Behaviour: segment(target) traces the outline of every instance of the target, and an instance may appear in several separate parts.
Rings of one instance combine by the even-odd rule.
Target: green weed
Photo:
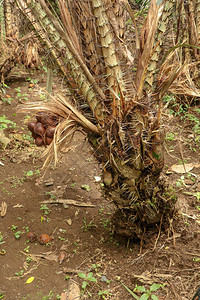
[[[82,286],[82,294],[84,294],[87,286],[92,282],[95,283],[97,283],[97,279],[93,276],[93,272],[89,272],[88,274],[83,273],[79,273],[78,276],[83,279]]]
[[[84,225],[80,228],[83,229],[85,231],[92,230],[90,229],[97,228],[97,226],[92,219],[88,224],[85,217],[84,219],[83,217],[83,221]]]

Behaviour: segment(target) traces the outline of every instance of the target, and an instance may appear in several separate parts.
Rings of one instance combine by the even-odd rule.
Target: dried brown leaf
[[[62,264],[66,257],[66,252],[64,251],[61,251],[59,254],[58,260],[60,265],[61,264]]]
[[[67,292],[61,294],[61,300],[76,300],[74,299],[79,300],[80,298],[80,291],[79,287],[74,281],[70,281],[68,290],[67,291]]]
[[[65,0],[58,0],[58,4],[60,9],[61,17],[63,24],[66,30],[66,32],[71,40],[75,48],[79,53],[82,57],[82,52],[80,48],[80,46],[77,35],[74,29],[70,13],[69,11]]]
[[[7,210],[7,206],[6,202],[3,201],[0,207],[1,218],[2,216],[3,218],[6,214]]]

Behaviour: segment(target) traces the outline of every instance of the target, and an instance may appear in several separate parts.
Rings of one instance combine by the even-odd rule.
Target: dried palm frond
[[[156,3],[156,1],[151,1],[151,4],[148,13],[147,17],[142,28],[140,39],[140,46],[137,71],[135,78],[135,84],[137,89],[137,93],[140,98],[142,94],[145,78],[150,57],[152,53],[153,44],[155,39],[154,38],[155,33],[157,29],[159,17],[160,17],[158,13],[159,11],[159,7]]]
[[[71,16],[66,3],[65,0],[58,0],[58,5],[60,10],[61,18],[62,22],[67,33],[70,39],[73,44],[73,45],[81,56],[82,56],[82,52],[80,48],[80,46],[77,35],[74,29],[72,22]]]
[[[1,45],[0,52],[0,81],[3,82],[8,76],[14,67],[20,62],[22,55],[22,49],[19,45],[15,45],[15,47],[11,47],[6,45],[7,44],[2,43]]]
[[[158,86],[159,86],[157,90],[161,90],[162,88],[162,93],[159,95],[162,96],[165,88],[165,86],[167,91],[176,95],[181,95],[192,98],[192,100],[187,99],[187,101],[190,105],[194,97],[200,97],[200,90],[196,84],[195,80],[196,68],[200,65],[200,61],[189,63],[182,64],[181,61],[181,57],[180,59],[179,54],[175,49],[169,56],[168,58],[161,67],[159,71],[158,80]],[[166,84],[167,80],[169,84],[169,77],[172,78],[172,76],[173,72],[175,77],[169,86],[167,88]]]
[[[40,61],[38,53],[38,43],[32,39],[30,39],[27,44],[25,48],[25,63],[26,67],[31,68],[38,67]]]
[[[43,111],[48,113],[60,120],[55,130],[53,141],[45,150],[42,155],[42,157],[46,157],[43,167],[48,166],[54,159],[55,165],[58,161],[58,153],[67,147],[73,136],[76,131],[83,131],[87,133],[90,132],[96,135],[99,135],[99,132],[96,126],[92,123],[79,112],[69,101],[65,96],[60,93],[55,97],[48,94],[51,100],[45,103],[41,102],[28,103],[19,107],[19,111],[32,111],[36,113],[39,111]]]

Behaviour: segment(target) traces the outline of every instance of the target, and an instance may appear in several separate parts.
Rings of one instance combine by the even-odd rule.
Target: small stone
[[[101,177],[99,176],[94,176],[95,182],[100,182],[101,181]]]
[[[101,282],[107,282],[108,280],[106,276],[104,275],[102,275],[100,279]]]
[[[51,186],[55,183],[52,181],[48,182],[45,182],[45,186],[47,187],[50,186]]]
[[[72,225],[72,220],[69,218],[70,219],[66,219],[67,224],[70,226]]]
[[[52,186],[54,183],[54,179],[52,178],[50,178],[44,181],[44,185],[48,187],[48,186]]]

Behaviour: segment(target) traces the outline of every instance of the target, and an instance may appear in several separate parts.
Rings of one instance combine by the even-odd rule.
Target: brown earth
[[[198,202],[200,198],[199,163],[199,143],[195,143],[192,128],[189,124],[181,122],[179,117],[170,116],[166,113],[163,118],[163,123],[169,138],[169,133],[173,133],[175,137],[166,139],[166,167],[164,171],[170,182],[177,190],[179,210],[170,228],[154,229],[147,232],[142,243],[136,240],[129,240],[117,237],[113,234],[110,221],[115,208],[112,203],[103,197],[102,188],[102,182],[96,182],[95,176],[101,176],[100,167],[94,158],[90,147],[85,137],[77,132],[73,142],[60,157],[60,161],[56,168],[53,164],[45,173],[41,169],[43,162],[39,157],[43,149],[36,147],[26,128],[27,116],[17,113],[17,105],[28,100],[37,100],[43,97],[39,92],[38,86],[45,87],[45,75],[38,71],[38,74],[24,74],[20,78],[15,77],[7,83],[10,88],[5,88],[5,94],[0,102],[0,118],[4,115],[17,125],[3,131],[10,140],[7,146],[1,144],[0,153],[0,206],[4,201],[7,205],[7,211],[5,216],[0,218],[0,299],[12,300],[17,299],[59,299],[62,292],[67,290],[72,279],[78,284],[82,293],[81,299],[135,299],[131,292],[138,285],[149,290],[153,283],[162,285],[151,295],[157,295],[158,299],[191,299],[199,285],[200,275],[200,235],[199,224],[200,216]],[[192,163],[196,166],[191,170],[192,174],[179,174],[169,170],[171,165],[181,163],[181,152],[187,163]],[[46,234],[52,237],[51,241],[45,245],[41,245],[37,240],[31,243],[27,235],[28,231],[36,234],[38,239],[41,234]],[[96,282],[88,279],[85,291],[82,287],[84,280],[77,274],[82,273],[86,276],[89,272],[93,272],[92,278],[96,278]],[[76,205],[70,204],[66,205],[55,203],[59,199],[69,199],[77,201]],[[54,78],[54,91],[64,88],[60,79]],[[25,283],[30,277],[35,277],[31,283]],[[139,299],[144,293],[134,292]],[[50,204],[41,203],[46,200],[54,202]],[[67,254],[62,262],[61,256]],[[37,86],[35,78],[40,80]],[[175,186],[178,181],[180,186]]]

